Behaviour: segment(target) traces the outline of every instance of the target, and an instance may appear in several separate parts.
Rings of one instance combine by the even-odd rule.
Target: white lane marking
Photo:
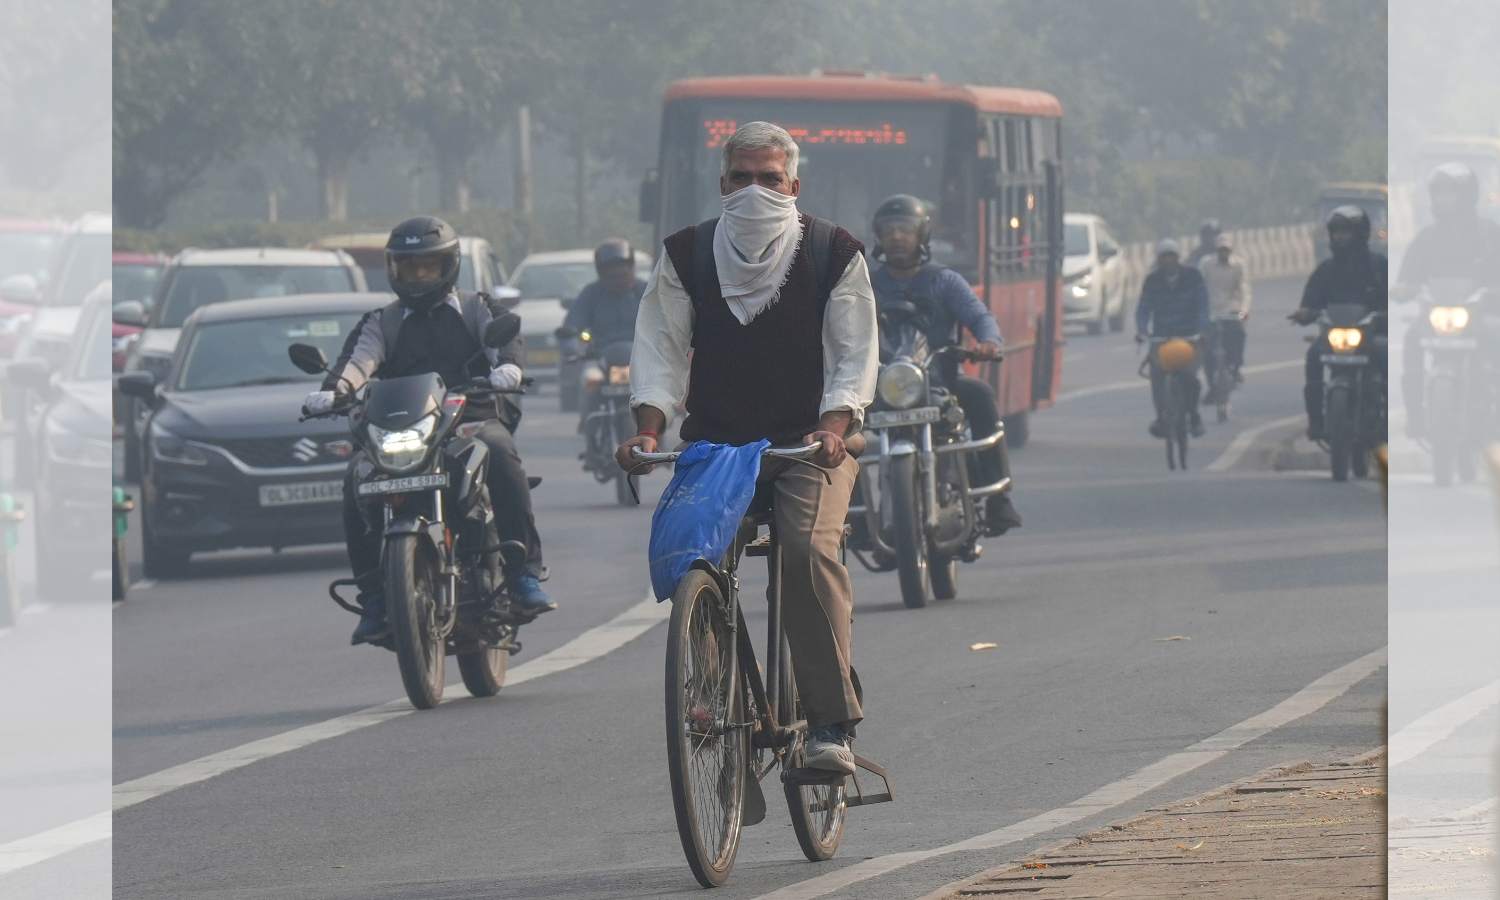
[[[1055,398],[1054,404],[1090,396],[1149,386],[1149,378],[1139,377],[1134,380],[1108,383],[1062,392]],[[1302,359],[1295,359],[1243,367],[1241,370],[1242,374],[1257,374],[1305,365]]]
[[[1449,736],[1461,726],[1500,701],[1500,681],[1496,681],[1469,693],[1421,716],[1389,738],[1390,756],[1388,765],[1393,767],[1414,758]]]
[[[113,809],[118,810],[268,758],[416,712],[405,697],[252,742],[113,786]],[[625,645],[670,615],[671,606],[649,596],[603,625],[587,630],[563,646],[507,672],[507,685],[515,685],[581,665]],[[448,700],[468,695],[461,683],[447,686],[443,699]]]
[[[1299,422],[1305,417],[1301,414],[1297,414],[1241,430],[1217,459],[1205,466],[1205,471],[1219,472],[1226,471],[1233,467],[1259,438],[1267,432]]]
[[[762,895],[754,900],[810,900],[924,860],[961,851],[995,849],[1053,831],[1133,799],[1181,775],[1216,760],[1242,745],[1323,707],[1386,664],[1387,648],[1380,648],[1321,677],[1272,708],[1148,766],[1130,776],[1107,785],[1067,805],[996,830],[966,840],[931,849],[892,854],[869,860]]]
[[[85,845],[110,838],[112,831],[112,813],[104,812],[56,828],[0,845],[0,876],[31,865],[42,862]]]

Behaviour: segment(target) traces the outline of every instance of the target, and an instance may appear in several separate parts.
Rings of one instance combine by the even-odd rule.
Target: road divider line
[[[1053,831],[1139,797],[1177,777],[1216,760],[1247,743],[1325,706],[1386,664],[1388,648],[1381,648],[1328,673],[1267,711],[1243,721],[1064,806],[1005,827],[966,840],[926,850],[901,852],[871,859],[759,896],[754,900],[811,900],[915,863],[956,852],[995,849]]]
[[[85,845],[110,838],[112,831],[112,813],[104,812],[56,828],[0,845],[0,876],[47,860]]]
[[[358,711],[271,736],[115,785],[113,789],[113,809],[117,811],[262,760],[417,712],[404,697]],[[589,629],[557,649],[508,671],[506,686],[512,686],[579,666],[620,648],[670,616],[670,603],[659,604],[649,596],[600,626]],[[461,683],[446,686],[443,699],[450,700],[468,696]]]
[[[1054,403],[1060,403],[1071,400],[1108,393],[1139,388],[1149,387],[1149,379],[1138,376],[1135,380],[1106,383],[1062,392],[1055,398]],[[1301,359],[1294,359],[1243,367],[1241,370],[1242,374],[1257,374],[1302,366],[1305,362]]]
[[[1500,679],[1425,714],[1409,724],[1390,737],[1390,756],[1388,765],[1393,767],[1413,759],[1448,737],[1461,726],[1500,701]]]
[[[1254,427],[1244,429],[1237,434],[1226,449],[1214,460],[1205,467],[1205,471],[1220,472],[1228,470],[1238,463],[1243,456],[1259,438],[1267,432],[1291,425],[1303,420],[1304,416],[1299,414],[1271,421]]]

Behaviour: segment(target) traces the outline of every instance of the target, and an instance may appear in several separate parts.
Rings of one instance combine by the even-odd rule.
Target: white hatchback
[[[1084,324],[1090,334],[1101,334],[1107,324],[1111,331],[1122,331],[1126,312],[1126,272],[1120,246],[1106,222],[1097,215],[1082,213],[1066,213],[1064,220],[1065,255],[1063,263],[1063,304],[1065,324]]]

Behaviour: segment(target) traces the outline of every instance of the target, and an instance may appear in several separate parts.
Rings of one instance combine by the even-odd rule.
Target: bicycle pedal
[[[759,537],[745,546],[744,552],[744,556],[759,557],[768,556],[770,551],[770,536],[768,534]]]

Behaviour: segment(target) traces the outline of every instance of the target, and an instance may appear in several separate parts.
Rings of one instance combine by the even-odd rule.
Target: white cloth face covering
[[[731,311],[743,326],[776,300],[787,277],[801,239],[802,228],[795,197],[752,184],[723,197],[724,212],[715,231],[713,249],[722,294]]]

